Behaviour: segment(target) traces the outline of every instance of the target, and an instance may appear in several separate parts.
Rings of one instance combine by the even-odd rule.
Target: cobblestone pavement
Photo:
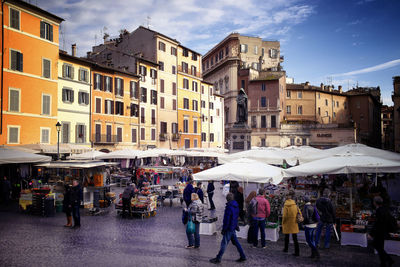
[[[201,235],[201,247],[197,249],[184,249],[187,242],[185,228],[181,222],[181,212],[180,203],[175,202],[171,208],[169,205],[159,208],[157,215],[143,220],[139,218],[127,219],[119,217],[113,207],[109,209],[108,213],[98,216],[83,215],[81,219],[82,225],[81,229],[68,229],[62,226],[67,222],[64,213],[57,213],[55,217],[44,218],[20,213],[14,210],[0,211],[0,266],[135,266],[211,266],[209,259],[214,257],[218,251],[222,235],[207,236]],[[300,244],[300,258],[282,252],[283,245],[282,236],[278,242],[267,242],[267,249],[253,248],[243,239],[239,239],[245,251],[248,260],[243,263],[235,263],[238,256],[236,248],[230,243],[223,257],[221,266],[317,266],[379,266],[378,256],[373,254],[369,249],[349,246],[342,247],[334,243],[329,250],[321,250],[321,259],[317,261],[309,258],[310,250],[305,244]],[[221,227],[222,215],[225,201],[218,187],[216,197],[217,214],[219,218],[217,227]],[[293,246],[289,246],[289,252],[293,252]],[[394,257],[397,263],[400,263],[399,257]]]

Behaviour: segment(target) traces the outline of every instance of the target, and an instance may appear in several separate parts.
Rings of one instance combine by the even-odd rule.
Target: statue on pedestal
[[[241,88],[238,94],[237,99],[237,119],[236,123],[239,124],[247,124],[248,118],[247,102],[248,98],[243,88]]]

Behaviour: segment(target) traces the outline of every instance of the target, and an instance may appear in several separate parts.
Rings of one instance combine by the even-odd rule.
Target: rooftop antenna
[[[97,34],[95,34],[94,37],[95,42],[95,46],[96,46],[97,40]]]
[[[328,76],[327,79],[327,83],[328,85],[332,85],[332,76]]]
[[[151,25],[150,26],[151,18],[150,16],[147,16],[147,20],[146,18],[147,24],[147,28],[149,29]]]

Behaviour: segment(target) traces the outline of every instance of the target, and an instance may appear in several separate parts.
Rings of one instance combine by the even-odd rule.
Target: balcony
[[[160,133],[159,138],[159,140],[163,142],[167,140],[168,138],[168,134],[166,133]]]
[[[94,144],[113,144],[118,142],[118,140],[117,135],[99,134],[93,134],[92,139]]]
[[[173,133],[172,135],[172,139],[171,137],[172,141],[178,141],[180,139],[180,135],[177,133]]]
[[[178,65],[178,72],[186,73],[186,74],[200,78],[202,78],[201,72],[197,71],[192,71],[192,69],[183,69],[182,65]]]

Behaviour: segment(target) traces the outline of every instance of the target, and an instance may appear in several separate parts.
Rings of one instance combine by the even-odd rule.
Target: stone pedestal
[[[229,150],[230,153],[243,151],[244,150],[250,150],[251,148],[251,134],[252,130],[251,129],[247,124],[243,123],[235,123],[232,128],[231,128],[227,130],[228,134],[228,138]]]

